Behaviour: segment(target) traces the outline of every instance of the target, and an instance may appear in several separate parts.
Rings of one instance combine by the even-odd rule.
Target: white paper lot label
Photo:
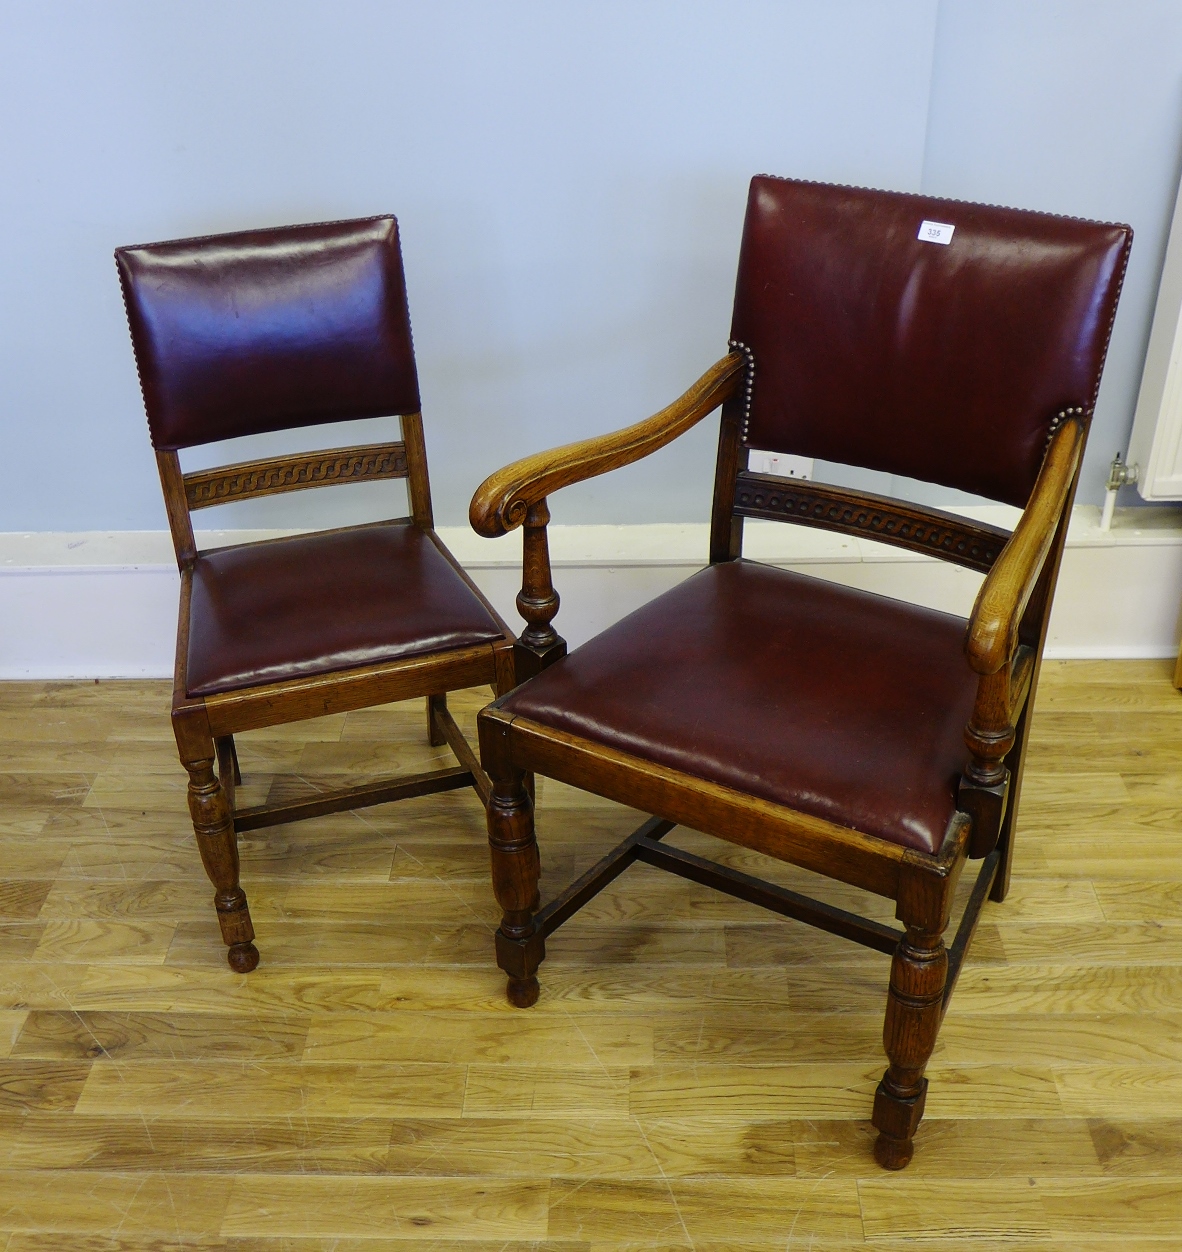
[[[955,225],[925,220],[921,223],[917,237],[919,240],[944,245],[950,244],[955,229]]]

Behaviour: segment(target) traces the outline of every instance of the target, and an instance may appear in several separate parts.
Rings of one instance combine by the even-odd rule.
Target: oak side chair
[[[875,1094],[876,1160],[890,1170],[907,1165],[926,1097],[925,1067],[985,898],[1007,895],[1028,720],[1078,473],[1132,237],[1128,227],[931,198],[760,177],[752,183],[740,255],[730,351],[675,403],[636,426],[526,458],[490,476],[472,499],[471,522],[486,537],[524,526],[523,647],[534,655],[518,686],[479,715],[480,756],[494,786],[488,813],[494,892],[504,912],[495,947],[513,1005],[534,1003],[546,938],[636,859],[892,955],[883,1042],[890,1064]],[[678,436],[722,404],[708,567],[569,654],[551,622],[558,606],[547,557],[548,494],[639,459]],[[986,575],[967,620],[742,559],[745,518],[793,521],[929,553]],[[654,815],[558,897],[540,909],[531,771]],[[1013,533],[945,512],[847,489],[748,471],[749,448],[810,456],[954,487],[1024,508]],[[679,823],[893,900],[901,929],[871,921],[660,842]],[[983,861],[950,951],[942,939],[965,860]]]
[[[500,694],[512,688],[514,637],[435,534],[397,222],[385,217],[237,233],[117,249],[116,259],[181,579],[172,718],[200,855],[215,889],[215,905],[231,969],[247,973],[259,963],[248,903],[239,881],[238,833],[275,824],[472,785],[485,801],[489,782],[446,706],[447,691],[490,682]],[[234,733],[425,695],[429,743],[449,745],[460,763],[455,767],[323,793],[307,800],[243,808],[234,803],[239,770]],[[199,552],[189,511],[231,501],[326,485],[406,478],[411,517]],[[178,452],[214,440],[394,414],[400,417],[402,440],[289,455],[183,474]]]

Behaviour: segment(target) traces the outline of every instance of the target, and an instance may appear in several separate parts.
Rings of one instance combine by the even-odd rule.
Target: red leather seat
[[[501,640],[502,629],[425,532],[407,523],[390,522],[363,528],[298,536],[200,554],[194,564],[188,649],[188,695],[201,696]]]
[[[938,850],[956,806],[956,788],[965,758],[964,730],[976,698],[976,678],[963,659],[964,619],[744,560],[709,567],[633,613],[501,700],[503,711],[923,852]]]

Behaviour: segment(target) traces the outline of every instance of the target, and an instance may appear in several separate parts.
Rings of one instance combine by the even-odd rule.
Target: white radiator
[[[1148,501],[1182,501],[1182,192],[1181,188],[1173,218],[1128,453],[1128,465],[1136,467],[1136,483],[1141,496]]]

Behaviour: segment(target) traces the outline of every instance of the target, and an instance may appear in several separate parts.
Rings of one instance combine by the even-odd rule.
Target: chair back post
[[[413,523],[423,529],[433,529],[433,513],[421,412],[400,416],[400,423],[407,464],[408,493]]]
[[[523,585],[516,599],[518,611],[527,624],[517,643],[517,676],[519,683],[539,672],[566,654],[566,642],[557,633],[551,623],[559,608],[560,598],[553,586],[546,528],[551,518],[547,501],[545,497],[529,506],[523,526]]]
[[[737,475],[747,468],[749,453],[741,438],[745,399],[741,395],[724,403],[721,414],[711,517],[709,560],[712,565],[738,559],[742,554],[744,517],[735,511]]]
[[[156,457],[168,520],[178,567],[183,569],[195,561],[197,553],[184,479],[180,466],[178,454],[174,451],[156,451]]]
[[[1081,406],[1065,411],[1048,439],[1042,469],[1008,553],[1009,563],[998,565],[981,589],[966,640],[966,654],[980,675],[977,698],[964,738],[971,754],[958,787],[958,805],[974,818],[970,856],[985,857],[997,846],[1012,798],[1008,796],[1012,765],[1020,767],[1022,751],[1016,728],[1035,699],[1037,677],[1058,570],[1078,482],[1088,421]]]

